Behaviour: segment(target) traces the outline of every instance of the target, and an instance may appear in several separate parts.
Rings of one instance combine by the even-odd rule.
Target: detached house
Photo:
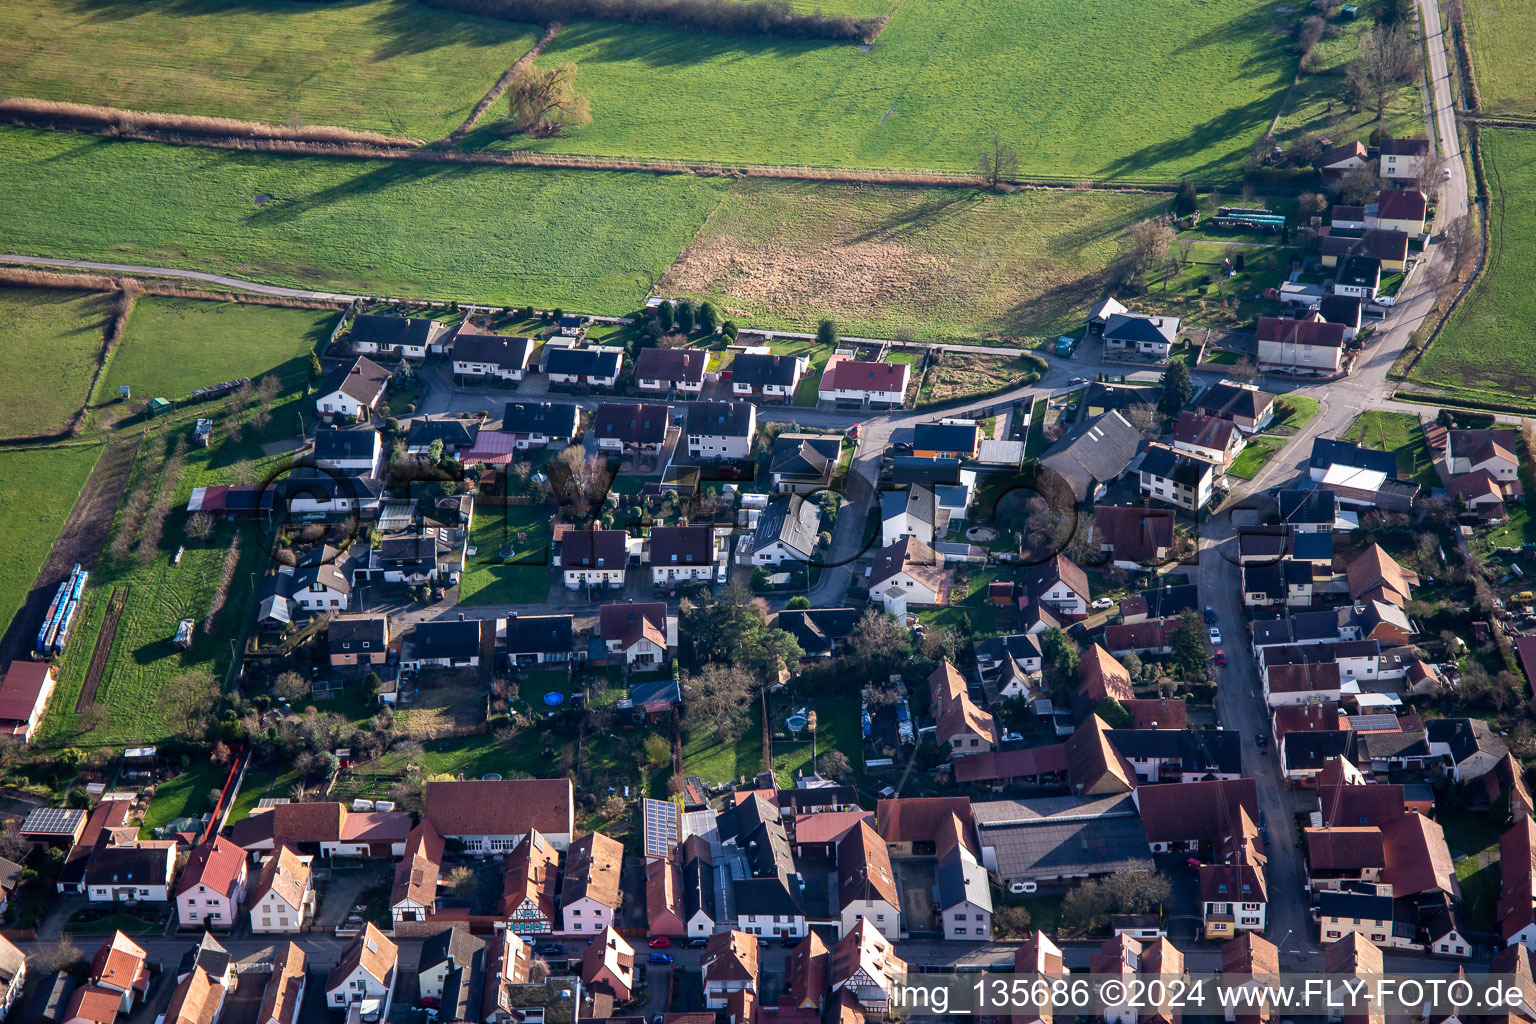
[[[406,449],[409,454],[424,455],[428,453],[435,442],[441,442],[443,453],[456,456],[473,449],[480,429],[477,421],[454,418],[444,418],[418,417],[411,422],[406,436]]]
[[[563,570],[565,586],[572,590],[595,587],[623,588],[628,558],[628,536],[625,530],[572,530],[566,531],[560,541],[555,564]]]
[[[752,541],[752,564],[762,566],[778,566],[787,561],[809,563],[816,547],[820,522],[820,507],[797,494],[786,494],[774,498],[760,516]]]
[[[316,894],[309,865],[287,846],[281,846],[267,859],[251,892],[249,918],[252,932],[258,934],[300,932],[315,910]]]
[[[932,712],[936,724],[936,739],[954,758],[995,750],[999,741],[999,733],[993,716],[975,705],[969,696],[964,678],[948,661],[944,661],[928,678]]]
[[[1160,361],[1165,361],[1180,329],[1180,321],[1177,317],[1158,316],[1129,312],[1118,312],[1109,314],[1102,332],[1106,355],[1130,351]]]
[[[634,372],[637,386],[641,391],[664,395],[674,392],[686,396],[697,396],[702,389],[709,357],[708,351],[692,349],[651,347],[642,350],[636,360]]]
[[[945,535],[951,518],[949,509],[942,506],[932,488],[915,484],[903,489],[880,492],[881,526],[881,546],[889,546],[906,537],[911,537],[930,545]]]
[[[573,617],[569,615],[521,615],[513,613],[508,616],[505,633],[508,660],[519,667],[541,664],[561,664],[583,659],[584,653],[576,650],[573,643],[574,633]]]
[[[319,415],[328,421],[337,416],[348,417],[357,420],[366,420],[382,399],[391,375],[390,371],[369,359],[360,356],[349,365],[327,379],[316,399],[316,408]]]
[[[776,355],[765,353],[738,353],[731,364],[729,370],[721,372],[722,379],[729,377],[733,395],[740,397],[758,397],[785,405],[791,401],[808,366],[808,360],[802,356]]]
[[[228,839],[217,835],[212,842],[204,843],[193,850],[176,884],[176,902],[179,927],[186,928],[203,927],[227,929],[233,926],[239,906],[245,895],[247,879],[247,863],[244,850]]]
[[[878,550],[867,578],[871,600],[880,603],[887,611],[900,617],[905,615],[908,606],[930,606],[948,604],[951,574],[944,569],[944,557],[927,544],[913,538],[904,538],[896,543]]]
[[[479,332],[466,325],[460,327],[453,344],[451,360],[454,375],[461,378],[474,378],[512,382],[521,381],[524,377],[535,343],[531,338],[506,336]]]
[[[663,404],[605,403],[598,406],[593,424],[593,430],[599,450],[607,452],[659,452],[666,439],[670,420],[671,406]]]
[[[836,435],[819,435],[782,433],[775,438],[770,460],[769,469],[774,492],[781,493],[811,494],[829,487],[841,454],[841,437]]]
[[[545,367],[550,383],[582,388],[599,387],[611,388],[615,386],[622,367],[623,348],[598,346],[585,348],[546,347],[544,359]]]
[[[387,661],[389,650],[389,632],[387,615],[366,616],[337,616],[327,623],[327,646],[330,666],[335,667],[347,667],[363,665],[384,665]]]
[[[684,526],[654,527],[651,532],[650,549],[653,583],[657,586],[665,586],[682,581],[709,581],[715,576],[717,560],[723,562],[723,551],[718,550],[712,526]]]
[[[750,458],[756,429],[756,407],[748,402],[699,402],[687,408],[685,422],[688,454],[693,459],[740,461]]]
[[[463,668],[479,666],[482,649],[482,619],[462,619],[456,620],[442,620],[418,623],[404,638],[401,645],[400,664],[402,669],[417,671],[423,668]]]
[[[1342,371],[1345,346],[1345,327],[1341,324],[1329,323],[1314,315],[1312,319],[1293,319],[1265,316],[1259,318],[1256,332],[1258,343],[1258,368],[1264,372],[1282,372],[1296,374],[1332,375]]]
[[[1398,231],[1416,239],[1424,234],[1428,203],[1425,193],[1415,189],[1389,189],[1381,192],[1376,205],[1373,219],[1369,206],[1367,210],[1367,226],[1382,230]]]
[[[346,1010],[350,1016],[365,1022],[383,1021],[387,1019],[397,978],[398,964],[398,948],[371,922],[364,924],[364,930],[343,948],[338,964],[330,971],[325,983],[326,1003],[329,1008]]]
[[[972,420],[945,420],[937,423],[918,424],[914,429],[912,454],[918,457],[976,459],[979,453],[982,437],[981,428]]]
[[[1176,513],[1170,509],[1150,509],[1135,507],[1095,506],[1093,516],[1093,538],[1115,567],[1131,571],[1144,571],[1150,568],[1159,568],[1169,564],[1176,526]]]
[[[1139,467],[1139,492],[1191,512],[1197,512],[1207,506],[1212,499],[1216,475],[1215,466],[1210,462],[1179,452],[1161,444],[1152,444],[1147,447]]]
[[[317,464],[345,474],[377,478],[382,454],[382,436],[377,430],[366,428],[322,429],[316,431],[314,458]]]
[[[833,355],[825,368],[819,385],[818,396],[820,401],[865,406],[888,408],[899,408],[903,403],[910,377],[910,363],[876,363],[859,361]]]
[[[424,360],[430,350],[440,346],[440,342],[449,333],[449,328],[439,321],[423,318],[410,318],[392,315],[360,314],[353,318],[349,338],[353,352],[366,355],[381,354],[391,357],[413,360]]]
[[[1191,411],[1201,415],[1230,420],[1244,433],[1251,434],[1263,430],[1273,419],[1275,395],[1259,390],[1256,386],[1236,384],[1224,381],[1204,388],[1188,406]]]
[[[1378,149],[1380,164],[1379,171],[1380,177],[1396,181],[1417,182],[1423,174],[1426,162],[1431,156],[1430,144],[1427,138],[1407,138],[1403,139],[1381,138]]]
[[[84,885],[88,900],[93,903],[104,902],[168,902],[171,898],[171,887],[175,869],[176,841],[145,841],[107,846],[99,841],[85,868]]]
[[[569,445],[579,432],[580,408],[573,404],[546,402],[508,402],[505,407],[501,433],[513,435],[516,449],[542,448],[551,446],[562,447]]]
[[[1205,460],[1218,467],[1224,473],[1245,446],[1243,435],[1232,421],[1216,417],[1211,417],[1185,410],[1175,419],[1172,432],[1174,450]]]
[[[625,666],[663,664],[676,647],[677,617],[668,614],[665,602],[628,603],[603,605],[599,611],[599,636],[609,659],[618,659]]]
[[[619,842],[599,833],[590,833],[571,843],[567,854],[560,902],[563,925],[562,931],[568,934],[594,934],[608,929],[613,922],[620,904],[620,877],[623,847]]]

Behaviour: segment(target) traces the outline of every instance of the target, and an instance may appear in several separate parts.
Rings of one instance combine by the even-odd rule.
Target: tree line
[[[817,40],[866,43],[873,41],[885,24],[886,18],[864,18],[796,12],[787,0],[423,0],[429,6],[481,16],[539,24],[580,19],[592,19],[662,26],[687,31],[790,40]]]

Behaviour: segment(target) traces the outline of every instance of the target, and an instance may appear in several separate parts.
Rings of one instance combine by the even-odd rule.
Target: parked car
[[[1211,626],[1209,630],[1209,635],[1210,641],[1213,645],[1222,643],[1222,637],[1219,627]]]
[[[1257,745],[1261,748],[1267,747],[1268,743],[1268,735],[1260,732],[1256,738]]]
[[[1262,845],[1267,847],[1270,843],[1270,837],[1267,828],[1261,827],[1260,837]]]
[[[1091,607],[1096,610],[1101,610],[1108,609],[1114,606],[1115,602],[1111,599],[1107,597],[1102,597],[1093,601]]]
[[[534,951],[537,956],[559,956],[564,955],[565,951],[563,946],[557,943],[545,943],[535,947]]]
[[[1223,650],[1219,649],[1215,652],[1215,664],[1220,667],[1225,667],[1227,663],[1227,660]]]
[[[667,948],[671,946],[671,939],[667,936],[656,936],[649,939],[648,946],[653,949]]]
[[[674,961],[674,957],[669,954],[657,952],[650,953],[649,962],[656,965],[671,965]]]
[[[1217,618],[1213,606],[1205,606],[1204,611],[1204,620],[1206,624],[1214,624]]]

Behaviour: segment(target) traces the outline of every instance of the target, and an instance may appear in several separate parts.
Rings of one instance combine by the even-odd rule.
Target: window
[[[271,926],[271,919],[268,917],[264,917],[261,919],[262,927],[266,928]],[[282,922],[286,925],[286,919]]]

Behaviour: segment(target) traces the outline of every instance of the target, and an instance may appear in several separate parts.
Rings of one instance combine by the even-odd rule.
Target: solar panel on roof
[[[51,807],[38,809],[31,812],[24,821],[22,831],[26,833],[71,835],[87,815],[83,809]]]
[[[680,818],[679,808],[672,802],[647,798],[643,800],[643,816],[645,831],[645,856],[650,857],[667,857],[681,839]]]

